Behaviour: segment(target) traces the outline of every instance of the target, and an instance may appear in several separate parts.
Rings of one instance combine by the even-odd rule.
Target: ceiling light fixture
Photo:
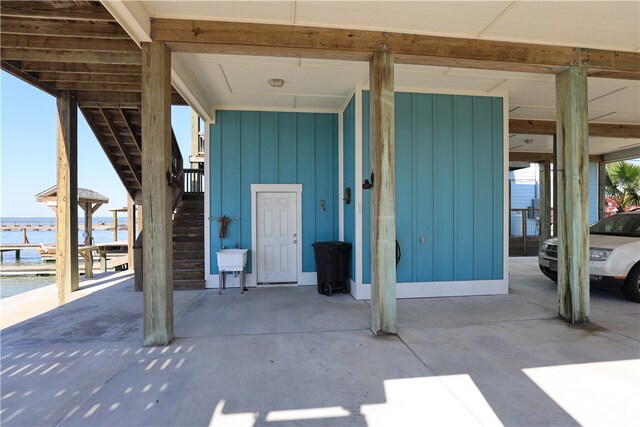
[[[532,139],[526,139],[523,141],[527,144],[531,144],[535,141]]]
[[[283,86],[285,82],[283,79],[275,78],[268,80],[269,85],[272,87],[279,88]]]

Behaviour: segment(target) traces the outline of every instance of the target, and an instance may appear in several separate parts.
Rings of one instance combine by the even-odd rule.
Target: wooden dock
[[[23,230],[32,231],[54,231],[56,228],[55,223],[51,224],[33,223],[35,224],[13,224],[15,225],[7,224],[0,224],[0,231],[19,231]],[[94,224],[92,227],[93,230],[113,230],[114,226],[111,224],[107,224],[104,223],[100,224]],[[118,230],[127,230],[127,225],[117,225]],[[78,230],[84,230],[84,224],[78,224]]]
[[[78,247],[78,257],[84,259],[86,264],[91,263],[94,267],[84,275],[88,277],[92,277],[93,271],[97,269],[102,272],[112,269],[120,270],[128,267],[128,245],[126,241],[117,241],[113,242],[101,243],[94,245]],[[38,265],[8,266],[0,267],[0,276],[17,275],[55,275],[55,264],[50,265]],[[0,260],[2,253],[9,251],[16,251],[16,259],[20,258],[20,251],[25,250],[36,250],[40,251],[43,247],[55,254],[55,244],[49,244],[47,245],[26,243],[24,244],[6,244],[0,245]],[[99,256],[99,263],[93,263],[93,255],[94,251]],[[51,258],[47,259],[45,254],[40,254],[43,260],[51,260],[55,261],[55,255]],[[79,267],[81,273],[84,273],[84,266],[82,263]]]
[[[24,266],[7,266],[0,268],[0,277],[11,276],[56,276],[55,265],[26,265]],[[103,272],[107,270],[124,270],[128,265],[128,255],[120,255],[106,260],[106,270],[100,262],[93,264],[92,272],[97,271]],[[85,268],[84,264],[80,264],[79,267],[80,274],[85,274]]]

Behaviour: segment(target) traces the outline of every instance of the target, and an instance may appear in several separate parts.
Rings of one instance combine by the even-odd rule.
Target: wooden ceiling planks
[[[74,91],[81,111],[128,193],[135,199],[139,199],[141,192],[141,146],[140,142],[141,68],[141,50],[99,1],[11,1],[3,0],[0,4],[0,52],[2,69],[57,98],[65,91]],[[179,105],[187,105],[181,96],[172,88],[172,101]]]

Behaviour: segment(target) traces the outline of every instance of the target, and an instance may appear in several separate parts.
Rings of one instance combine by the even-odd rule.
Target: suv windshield
[[[613,235],[635,237],[640,237],[640,213],[636,214],[622,214],[614,215],[594,224],[590,228],[590,234],[599,235]]]

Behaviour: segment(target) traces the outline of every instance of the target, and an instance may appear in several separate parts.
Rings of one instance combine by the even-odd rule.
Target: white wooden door
[[[258,270],[257,283],[297,283],[297,214],[296,210],[297,202],[297,196],[295,192],[287,192],[275,193],[259,192],[257,196],[257,258]]]

